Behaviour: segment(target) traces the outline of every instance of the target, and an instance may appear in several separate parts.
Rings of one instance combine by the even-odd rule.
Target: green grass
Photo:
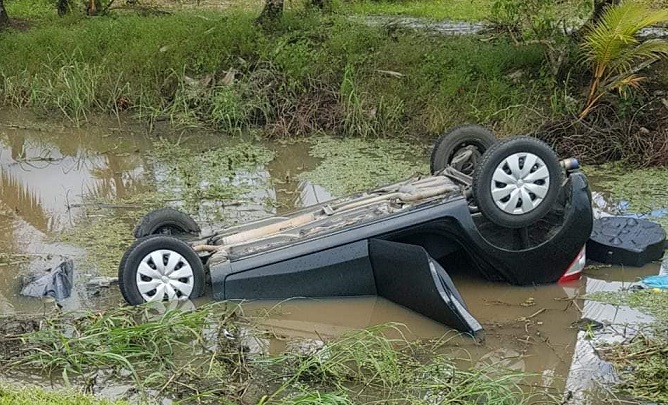
[[[184,348],[196,347],[202,340],[201,334],[206,322],[207,311],[190,312],[169,311],[162,315],[154,315],[148,307],[143,309],[129,308],[120,308],[107,311],[99,314],[89,313],[73,318],[68,315],[47,320],[47,326],[40,331],[24,337],[23,346],[31,348],[26,357],[16,359],[12,367],[37,367],[51,373],[57,370],[65,374],[81,374],[95,370],[109,368],[118,370],[124,369],[132,374],[140,384],[139,374],[163,372],[174,365],[174,356]]]
[[[121,401],[114,401],[103,399],[99,399],[76,392],[49,391],[42,389],[33,387],[29,388],[23,387],[4,386],[0,386],[0,405],[101,405],[125,405],[129,402]]]
[[[491,15],[491,8],[494,0],[427,0],[421,1],[415,0],[383,1],[363,0],[343,3],[341,7],[346,10],[356,14],[367,15],[391,15],[417,17],[433,20],[476,21],[483,21],[488,19]]]
[[[401,338],[387,338],[387,332],[402,336],[402,327],[398,325],[382,325],[352,332],[328,343],[323,349],[309,355],[289,354],[257,360],[259,366],[274,372],[277,379],[284,382],[270,395],[264,397],[260,404],[285,403],[285,398],[313,398],[312,387],[323,387],[334,393],[347,393],[347,397],[336,394],[329,401],[304,403],[363,403],[367,402],[390,403],[397,401],[417,405],[437,403],[460,404],[481,403],[503,405],[530,403],[537,398],[530,392],[522,390],[519,385],[526,375],[507,373],[503,370],[460,370],[444,357],[431,353],[424,359],[420,356],[430,349],[417,342],[410,343]]]
[[[53,18],[57,16],[56,2],[49,2],[41,0],[5,0],[4,3],[7,12],[10,18],[14,18],[34,20]]]
[[[247,353],[240,338],[240,327],[235,321],[235,307],[216,302],[187,313],[174,309],[161,314],[147,307],[117,308],[98,313],[64,314],[45,319],[40,330],[20,336],[20,346],[15,343],[17,336],[0,336],[0,344],[15,346],[2,352],[3,373],[18,368],[23,374],[45,370],[55,376],[61,375],[70,385],[92,384],[107,384],[98,372],[113,371],[113,383],[133,382],[141,390],[152,388],[151,397],[158,399],[165,393],[188,404],[201,399],[205,403],[237,403],[241,394],[248,391],[244,403],[292,405],[339,405],[356,403],[405,401],[413,405],[439,403],[457,404],[483,403],[501,405],[528,404],[540,397],[531,390],[521,386],[526,375],[495,369],[460,370],[447,358],[435,353],[436,347],[422,342],[408,342],[402,338],[405,329],[398,325],[383,325],[349,333],[326,343],[322,348],[308,353],[290,352],[272,356]],[[40,393],[29,389],[26,393]]]
[[[317,391],[298,394],[291,397],[285,397],[276,403],[280,405],[352,405],[353,403],[347,395],[338,393],[322,393]]]
[[[235,315],[236,306],[223,303],[212,303],[191,311],[153,305],[114,308],[101,312],[68,313],[51,316],[44,319],[40,330],[25,335],[0,337],[0,341],[7,349],[3,351],[2,372],[7,373],[19,370],[23,373],[47,374],[53,377],[61,377],[67,385],[89,384],[91,378],[105,379],[99,372],[111,372],[114,381],[129,381],[141,390],[148,388],[158,389],[160,393],[172,393],[185,400],[193,395],[230,393],[234,391],[234,372],[239,366],[239,349],[227,336],[236,332],[232,320]],[[179,384],[168,384],[174,379],[178,379]],[[20,345],[13,344],[20,337]]]
[[[656,323],[648,325],[629,339],[619,343],[600,345],[597,350],[604,360],[610,361],[614,366],[620,378],[619,382],[614,386],[614,391],[623,396],[629,396],[636,400],[654,403],[668,403],[668,348],[668,336],[665,329],[668,324],[668,292],[657,290],[643,290],[634,292],[627,291],[611,292],[600,292],[586,295],[588,299],[614,305],[620,305],[638,309],[655,317]]]
[[[451,126],[465,122],[475,122],[494,127],[503,134],[525,132],[551,114],[549,101],[556,81],[544,73],[544,50],[539,44],[517,45],[505,37],[490,42],[468,37],[446,38],[423,33],[364,26],[341,15],[324,16],[314,12],[290,10],[272,32],[265,32],[253,24],[256,13],[237,11],[201,11],[179,11],[162,17],[144,17],[121,12],[107,17],[43,18],[25,32],[7,31],[0,34],[0,104],[27,107],[45,114],[63,116],[82,124],[93,113],[119,114],[126,109],[143,119],[168,119],[179,125],[206,125],[228,133],[250,128],[261,128],[269,136],[309,135],[319,131],[359,136],[435,136]],[[511,76],[519,72],[524,76],[519,82]]]

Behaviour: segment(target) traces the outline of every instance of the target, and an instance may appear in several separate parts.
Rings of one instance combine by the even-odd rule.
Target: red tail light
[[[577,255],[573,261],[559,280],[559,283],[563,283],[572,281],[577,280],[581,277],[581,274],[585,266],[586,260],[586,250],[584,246]]]

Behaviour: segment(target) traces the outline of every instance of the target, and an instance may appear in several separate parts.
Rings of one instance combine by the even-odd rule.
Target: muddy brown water
[[[147,135],[144,128],[121,125],[116,121],[101,121],[83,128],[72,128],[14,112],[0,111],[0,314],[42,311],[46,304],[39,299],[20,297],[20,275],[52,266],[64,258],[81,259],[86,252],[77,247],[53,242],[53,235],[74,225],[90,196],[112,201],[158,187],[160,179],[155,163],[149,159],[154,135]],[[578,299],[585,293],[620,290],[644,276],[658,273],[658,263],[638,269],[615,267],[589,271],[581,280],[569,284],[534,287],[515,287],[455,274],[454,280],[471,312],[486,328],[484,343],[457,339],[456,349],[448,352],[464,365],[503,367],[535,373],[534,383],[558,394],[571,390],[576,401],[596,403],[585,392],[615,378],[608,364],[597,358],[582,318],[601,322],[603,329],[595,334],[609,340],[622,339],[652,318],[635,310]],[[404,325],[406,337],[413,339],[448,339],[455,336],[448,328],[381,298],[291,300],[279,303],[249,303],[244,309],[269,333],[249,340],[255,351],[277,353],[288,349],[297,342],[317,342],[357,329],[391,322]],[[309,143],[267,143],[277,156],[257,175],[273,179],[271,189],[261,192],[276,201],[276,209],[266,215],[324,201],[332,197],[322,186],[295,179],[299,172],[313,169],[320,161],[308,155]],[[64,303],[66,309],[102,307],[120,302],[120,295],[114,286],[91,294],[83,286],[93,274],[78,272],[73,296]]]

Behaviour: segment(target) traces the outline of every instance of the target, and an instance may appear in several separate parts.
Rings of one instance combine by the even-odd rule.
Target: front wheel
[[[446,132],[437,139],[432,150],[430,162],[431,173],[435,174],[450,166],[467,175],[471,176],[481,157],[486,150],[494,144],[497,140],[493,133],[482,127],[477,125],[464,125],[450,130]]]
[[[203,265],[197,253],[186,243],[176,238],[165,236],[152,236],[137,240],[124,254],[119,265],[119,284],[122,295],[129,304],[138,305],[144,302],[182,300],[197,298],[202,295],[205,284],[205,274]]]
[[[498,225],[510,228],[522,228],[534,224],[551,211],[557,199],[562,181],[562,170],[557,156],[549,146],[536,138],[528,137],[514,137],[495,144],[485,152],[473,176],[473,193],[475,201],[485,217]]]

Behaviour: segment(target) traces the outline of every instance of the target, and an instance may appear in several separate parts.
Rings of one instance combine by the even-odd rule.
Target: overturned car
[[[489,131],[477,126],[462,126],[447,132],[436,141],[431,158],[431,175],[418,177],[310,207],[288,215],[269,218],[205,234],[191,217],[169,207],[146,214],[135,230],[136,241],[124,254],[119,267],[119,284],[124,299],[133,306],[144,302],[194,298],[203,294],[208,284],[215,300],[379,295],[458,330],[475,335],[483,328],[468,311],[449,274],[456,273],[476,274],[483,278],[520,285],[551,283],[578,278],[584,266],[584,246],[592,230],[591,198],[586,177],[578,169],[577,161],[570,159],[560,161],[549,146],[532,137],[515,137],[499,141]]]

